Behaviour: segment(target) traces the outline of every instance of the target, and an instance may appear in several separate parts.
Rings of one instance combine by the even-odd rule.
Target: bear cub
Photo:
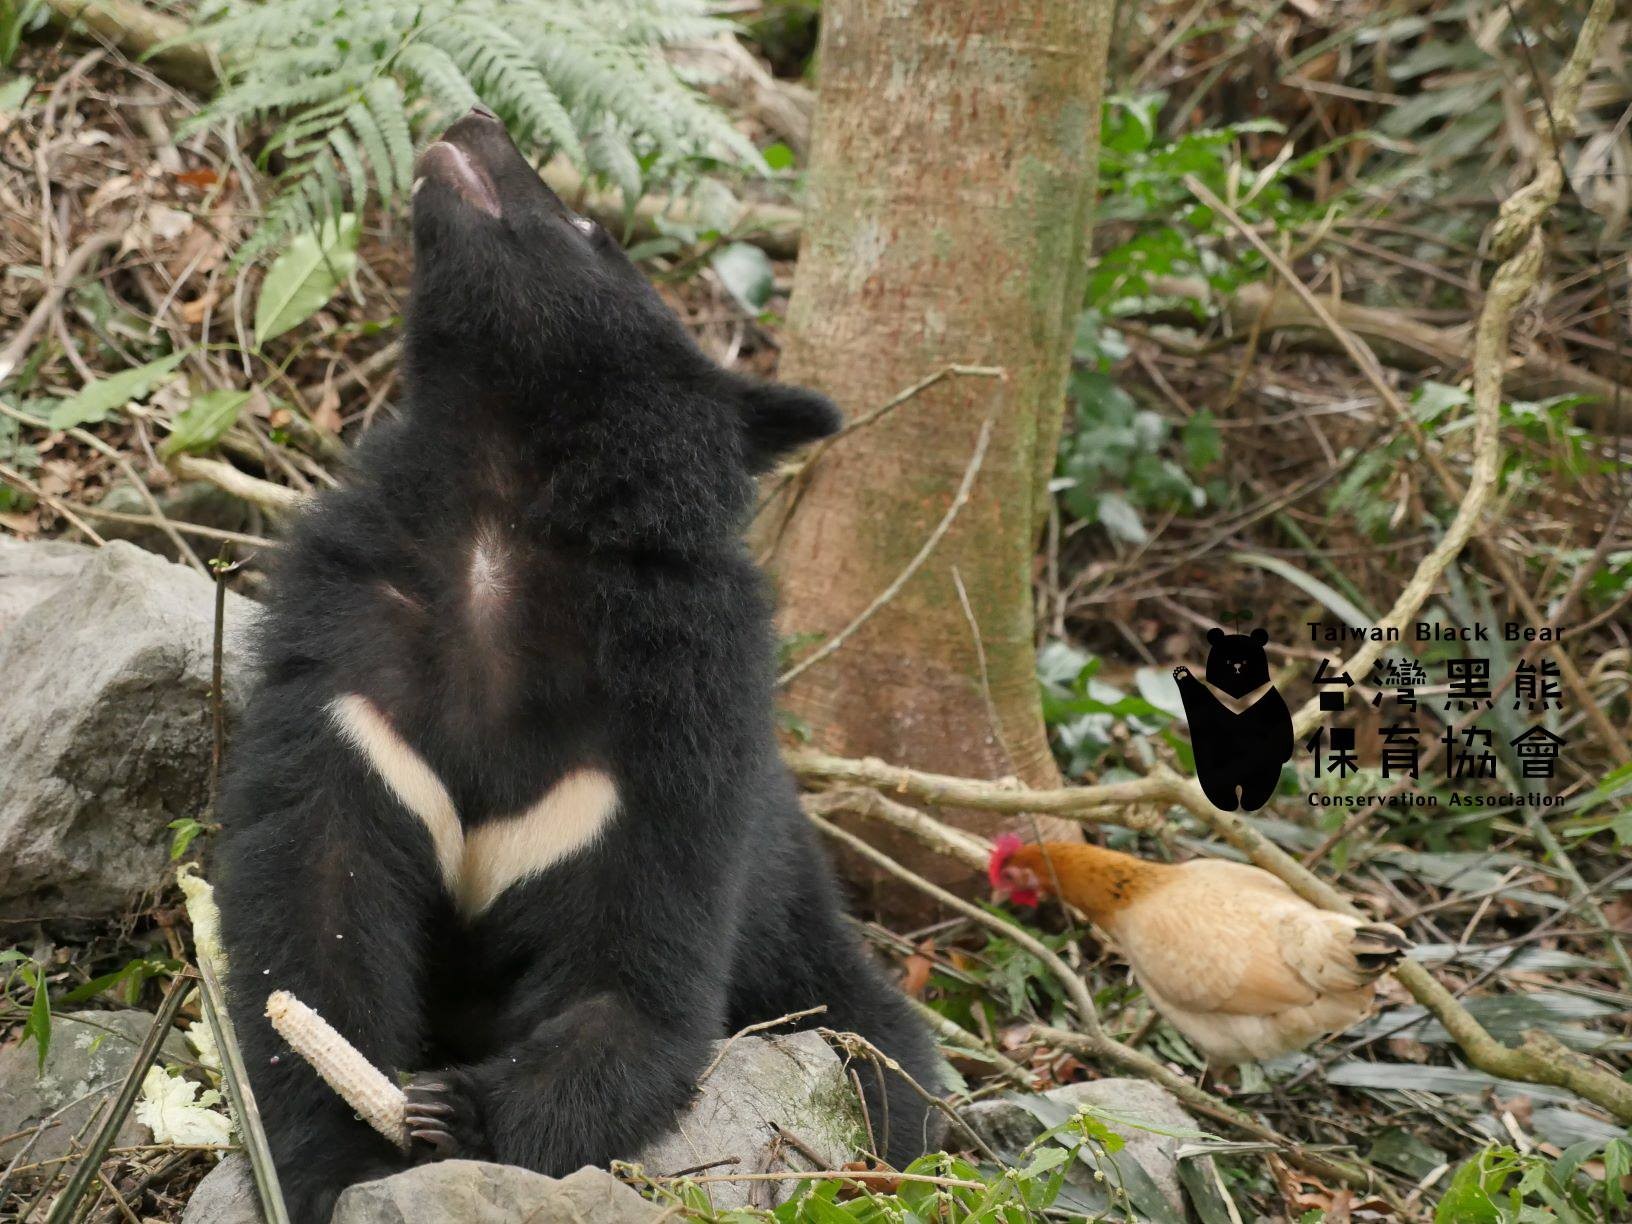
[[[846,924],[826,857],[802,811],[773,734],[774,640],[766,586],[738,536],[754,503],[755,477],[792,449],[834,432],[840,417],[821,395],[744,378],[710,361],[613,239],[546,188],[492,113],[476,108],[421,155],[413,205],[414,276],[404,344],[401,418],[368,433],[343,484],[302,516],[279,555],[258,637],[260,675],[229,760],[216,865],[233,1016],[293,1220],[325,1221],[344,1187],[424,1160],[460,1157],[508,1162],[552,1175],[629,1156],[675,1123],[718,1039],[750,1024],[825,1005],[805,1022],[863,1034],[933,1092],[941,1066],[925,1029]],[[371,1130],[271,1030],[262,1009],[274,989],[287,989],[320,1012],[380,1069],[408,1080],[411,1150],[403,1154]],[[926,1148],[927,1106],[901,1077],[858,1067],[877,1150],[901,1166]]]
[[[1216,627],[1208,631],[1209,652],[1204,685],[1185,666],[1174,669],[1190,730],[1198,780],[1209,801],[1222,811],[1257,811],[1274,794],[1283,765],[1294,751],[1291,712],[1271,681],[1264,645],[1269,641],[1267,631],[1257,627],[1250,635],[1228,634]],[[1254,703],[1238,712],[1219,701],[1208,685],[1239,701],[1261,688],[1265,690]]]

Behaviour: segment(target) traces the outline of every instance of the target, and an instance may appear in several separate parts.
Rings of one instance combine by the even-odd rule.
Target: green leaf
[[[33,88],[34,80],[32,76],[22,75],[0,86],[0,112],[12,112],[20,110]]]
[[[303,322],[324,305],[354,269],[360,228],[356,214],[343,213],[295,236],[281,255],[274,261],[262,285],[256,309],[254,329],[258,344],[263,344]]]
[[[51,1015],[45,974],[43,968],[33,965],[32,971],[25,969],[24,973],[30,980],[34,990],[34,998],[22,1031],[24,1040],[32,1037],[37,1043],[38,1067],[42,1071],[48,1054],[51,1038]]]
[[[795,165],[796,159],[795,154],[786,144],[776,143],[768,147],[763,151],[762,155],[767,166],[773,171],[783,171],[791,169]]]
[[[181,818],[169,823],[167,827],[174,831],[170,853],[171,861],[179,860],[187,851],[192,843],[204,830],[204,826],[197,820],[190,818]]]
[[[711,266],[726,289],[743,308],[756,315],[763,309],[770,296],[774,281],[771,263],[764,251],[750,243],[737,242],[729,244],[715,253],[710,260]]]
[[[1149,538],[1138,511],[1125,497],[1115,493],[1105,493],[1100,496],[1097,505],[1098,519],[1113,537],[1135,545],[1143,545]]]
[[[1223,457],[1221,435],[1211,411],[1203,410],[1189,419],[1181,430],[1181,440],[1184,445],[1188,467],[1193,471],[1198,471],[1209,466]]]
[[[187,349],[87,384],[79,393],[59,403],[50,413],[49,422],[53,428],[63,429],[78,425],[102,421],[115,409],[130,401],[145,398],[163,378],[176,368],[185,357]]]
[[[236,421],[243,405],[250,399],[252,392],[227,389],[215,389],[194,396],[188,406],[176,418],[172,432],[161,445],[160,452],[165,459],[178,453],[200,451],[213,446]]]

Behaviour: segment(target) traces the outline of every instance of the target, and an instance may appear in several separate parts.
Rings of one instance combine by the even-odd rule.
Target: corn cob
[[[269,994],[265,1011],[273,1027],[362,1118],[393,1143],[406,1150],[408,1141],[405,1124],[406,1099],[403,1092],[314,1010],[288,992],[281,990]]]

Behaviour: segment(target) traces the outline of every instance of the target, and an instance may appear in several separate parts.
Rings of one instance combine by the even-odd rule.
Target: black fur
[[[369,1129],[273,1034],[261,1013],[268,990],[287,988],[324,1015],[380,1068],[414,1075],[415,1158],[483,1156],[554,1174],[632,1154],[668,1126],[689,1098],[712,1041],[748,1023],[827,1003],[817,1023],[864,1033],[930,1086],[939,1065],[922,1027],[847,929],[828,868],[773,741],[771,616],[762,580],[737,538],[755,489],[750,474],[838,426],[833,406],[812,393],[751,383],[712,364],[612,240],[583,224],[542,184],[492,117],[473,112],[427,153],[413,217],[417,267],[405,349],[407,399],[401,423],[372,431],[347,483],[302,519],[280,559],[260,640],[264,674],[234,746],[224,801],[219,887],[235,1020],[294,1220],[324,1221],[342,1187],[404,1167],[405,1159]],[[329,722],[327,703],[348,693],[368,697],[441,777],[467,829],[523,810],[571,768],[594,765],[614,777],[622,806],[600,841],[503,895],[472,924],[459,919],[439,880],[429,836]],[[898,1081],[882,1096],[864,1067],[870,1115],[896,1163],[924,1149],[924,1105]],[[505,587],[498,615],[474,618],[466,605],[470,548],[482,529],[502,539]]]

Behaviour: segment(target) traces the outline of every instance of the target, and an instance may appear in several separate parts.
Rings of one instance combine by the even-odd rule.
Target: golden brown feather
[[[1313,907],[1274,875],[1255,867],[1208,858],[1163,865],[1079,842],[1025,845],[1004,837],[992,855],[991,876],[995,890],[1024,904],[1034,902],[1038,894],[1055,895],[1080,909],[1117,942],[1153,1006],[1211,1060],[1227,1064],[1266,1058],[1304,1047],[1320,1037],[1349,1028],[1370,1012],[1377,982],[1411,946],[1403,932],[1389,924],[1361,920]]]

